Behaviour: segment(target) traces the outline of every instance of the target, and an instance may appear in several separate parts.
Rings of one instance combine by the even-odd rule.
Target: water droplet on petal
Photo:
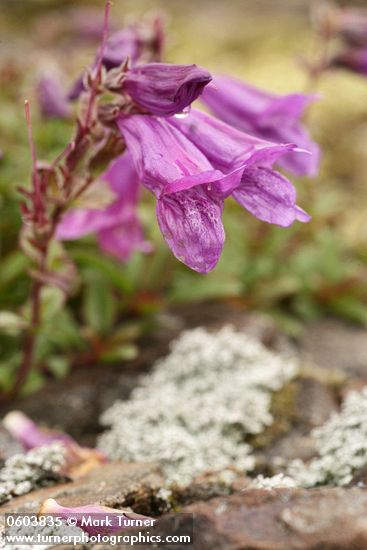
[[[174,117],[178,119],[182,119],[186,118],[189,114],[191,110],[191,105],[187,105],[181,112],[175,114]]]

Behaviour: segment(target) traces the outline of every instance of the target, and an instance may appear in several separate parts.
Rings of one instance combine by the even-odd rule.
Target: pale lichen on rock
[[[258,341],[242,332],[237,332],[231,327],[225,327],[215,333],[210,333],[204,327],[185,332],[172,344],[170,354],[156,364],[151,373],[142,378],[140,384],[133,392],[129,400],[117,402],[102,415],[102,423],[111,428],[100,437],[99,445],[111,458],[132,461],[160,461],[167,480],[185,484],[198,474],[208,470],[221,470],[231,466],[243,471],[251,470],[255,464],[251,446],[246,441],[246,437],[259,433],[274,421],[270,411],[272,394],[297,374],[297,361],[292,357],[280,356],[268,350]]]
[[[282,473],[270,477],[266,477],[262,475],[258,475],[252,482],[249,486],[250,489],[255,488],[270,490],[281,488],[293,488],[297,487],[296,481],[292,478]]]
[[[333,413],[329,420],[321,426],[313,430],[312,435],[315,440],[318,455],[307,464],[299,460],[292,461],[288,469],[289,474],[296,479],[299,484],[305,487],[311,487],[319,485],[346,485],[351,481],[355,472],[367,465],[367,385],[360,392],[352,391],[347,395],[339,413]]]
[[[52,484],[64,477],[61,472],[65,464],[65,452],[64,448],[61,444],[56,442],[48,446],[43,446],[30,451],[25,454],[17,454],[7,459],[4,465],[0,470],[0,504],[5,502],[16,496],[25,494],[35,489]]]

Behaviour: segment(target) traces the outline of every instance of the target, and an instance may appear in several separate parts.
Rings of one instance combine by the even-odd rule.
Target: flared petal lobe
[[[204,88],[212,79],[209,72],[195,65],[179,65],[160,63],[150,63],[132,68],[128,73],[123,83],[123,90],[127,92],[138,106],[151,114],[159,116],[170,116],[181,112],[193,102],[201,93]]]
[[[170,123],[180,130],[191,142],[195,144],[216,169],[220,170],[227,176],[233,174],[231,178],[227,177],[216,186],[217,190],[228,193],[240,183],[243,173],[250,167],[255,165],[271,167],[278,159],[296,148],[293,143],[279,144],[273,143],[243,132],[205,113],[193,109],[185,119],[178,120],[174,117],[170,118]],[[168,191],[178,190],[176,185],[170,185]],[[297,154],[304,156],[301,152]]]
[[[317,174],[320,157],[320,150],[316,143],[312,141],[306,128],[299,121],[309,104],[317,99],[316,95],[292,94],[281,96],[266,92],[248,84],[226,76],[216,76],[214,82],[215,86],[208,86],[203,90],[202,99],[215,115],[227,123],[245,132],[251,133],[263,139],[278,143],[295,143],[299,148],[307,150],[312,154],[301,157],[297,151],[293,151],[278,160],[279,165],[298,175],[304,175],[313,176]]]
[[[161,232],[176,258],[192,269],[201,273],[207,273],[213,269],[219,260],[225,240],[225,234],[221,218],[223,207],[223,200],[206,192],[203,187],[199,186],[193,189],[164,196],[159,199],[157,205],[157,217]]]
[[[290,225],[295,221],[307,222],[310,218],[305,212],[296,205],[296,191],[292,184],[283,176],[275,171],[264,168],[255,167],[245,173],[240,186],[232,193],[233,198],[242,206],[257,218],[265,222],[286,227]]]

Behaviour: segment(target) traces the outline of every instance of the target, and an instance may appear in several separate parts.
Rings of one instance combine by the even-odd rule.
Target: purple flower
[[[331,58],[330,63],[330,67],[336,67],[345,69],[355,73],[367,76],[367,48],[357,48],[355,49],[351,48],[335,55]]]
[[[310,151],[311,155],[299,155],[293,151],[281,158],[278,163],[287,170],[297,175],[315,176],[318,170],[320,153],[319,148],[312,140],[308,132],[301,123],[300,120],[306,108],[316,97],[311,95],[299,94],[292,94],[284,96],[280,96],[263,91],[241,81],[225,76],[216,76],[213,86],[206,87],[202,95],[203,102],[222,120],[239,129],[270,141],[281,143],[295,143],[298,147]]]
[[[129,154],[125,153],[114,161],[100,179],[108,182],[111,189],[117,196],[116,200],[110,205],[103,209],[87,208],[76,208],[69,211],[65,214],[57,228],[56,237],[61,240],[73,240],[91,233],[96,233],[99,244],[102,250],[112,255],[121,261],[127,261],[135,249],[144,252],[150,252],[152,248],[149,242],[145,241],[141,225],[136,212],[138,199],[139,181]]]
[[[126,91],[138,106],[151,114],[159,116],[170,116],[181,112],[193,102],[201,93],[204,88],[212,79],[209,72],[195,65],[179,65],[160,63],[151,63],[132,68],[127,74],[123,84],[123,91]]]
[[[278,159],[292,151],[296,154],[305,154],[291,144],[274,144],[246,134],[202,112],[192,110],[189,116],[180,120],[173,118],[169,120],[187,136],[205,155],[211,162],[214,167],[227,174],[226,178],[215,185],[215,190],[223,196],[231,194],[236,201],[260,220],[285,227],[290,225],[295,221],[309,221],[310,217],[296,205],[296,192],[294,186],[283,176],[270,168]],[[166,191],[175,192],[179,186],[174,184],[167,187]]]
[[[73,525],[77,526],[92,536],[99,535],[109,535],[121,531],[125,528],[137,527],[139,526],[150,527],[154,525],[154,519],[147,516],[134,513],[130,509],[120,510],[94,504],[74,507],[66,507],[58,504],[56,500],[49,498],[41,505],[39,515],[47,515],[52,514],[66,521],[71,517],[76,521]],[[90,517],[97,521],[86,521]],[[107,520],[108,517],[108,521],[103,522],[101,519]]]
[[[302,215],[295,203],[295,191],[290,182],[269,168],[280,155],[295,149],[293,144],[277,145],[247,135],[205,114],[194,111],[185,120],[159,119],[151,116],[137,115],[119,119],[118,123],[142,183],[158,198],[157,217],[163,235],[176,257],[191,268],[204,274],[214,268],[219,259],[225,238],[221,217],[224,199],[232,193],[235,199],[252,213],[268,222],[286,226],[298,219],[306,222],[307,214]],[[258,195],[262,208],[256,208],[242,199],[241,192],[245,192],[247,186],[251,197]],[[276,186],[272,189],[274,181]]]
[[[72,478],[76,478],[99,466],[107,461],[106,455],[98,450],[80,446],[69,435],[51,430],[42,429],[23,413],[19,411],[12,411],[6,415],[2,422],[4,426],[14,438],[23,446],[26,451],[39,447],[49,445],[56,442],[60,443],[64,449],[65,453],[65,464],[63,468],[63,473]]]
[[[66,95],[63,91],[60,80],[56,74],[48,73],[44,73],[39,79],[37,87],[37,93],[38,101],[42,115],[49,118],[67,118],[70,114],[70,109]]]
[[[69,443],[74,442],[72,438],[66,434],[42,430],[29,418],[26,415],[19,411],[13,411],[8,413],[3,420],[3,425],[19,443],[23,446],[25,450],[30,450],[34,448],[49,444],[53,442],[58,441],[65,443]]]

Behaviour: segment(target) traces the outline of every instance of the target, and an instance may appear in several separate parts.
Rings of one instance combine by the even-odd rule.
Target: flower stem
[[[64,163],[62,191],[63,195],[57,207],[52,206],[48,201],[47,191],[43,194],[43,189],[49,189],[47,174],[45,185],[39,174],[32,130],[29,101],[25,101],[25,110],[29,142],[32,159],[32,183],[31,204],[32,242],[36,244],[39,255],[37,262],[37,271],[41,278],[34,278],[30,295],[31,313],[29,326],[24,337],[22,360],[16,376],[11,396],[17,395],[22,388],[34,363],[38,332],[42,324],[42,290],[45,284],[41,277],[47,273],[49,249],[55,234],[57,226],[63,214],[68,207],[71,200],[85,192],[93,179],[88,176],[82,186],[73,193],[73,171],[77,163],[86,152],[85,147],[86,139],[92,131],[94,125],[93,114],[102,78],[102,68],[103,56],[108,34],[110,1],[107,1],[105,9],[104,32],[96,68],[90,88],[85,119],[83,123],[78,126],[74,139],[55,160],[51,165],[51,172],[62,162]]]

